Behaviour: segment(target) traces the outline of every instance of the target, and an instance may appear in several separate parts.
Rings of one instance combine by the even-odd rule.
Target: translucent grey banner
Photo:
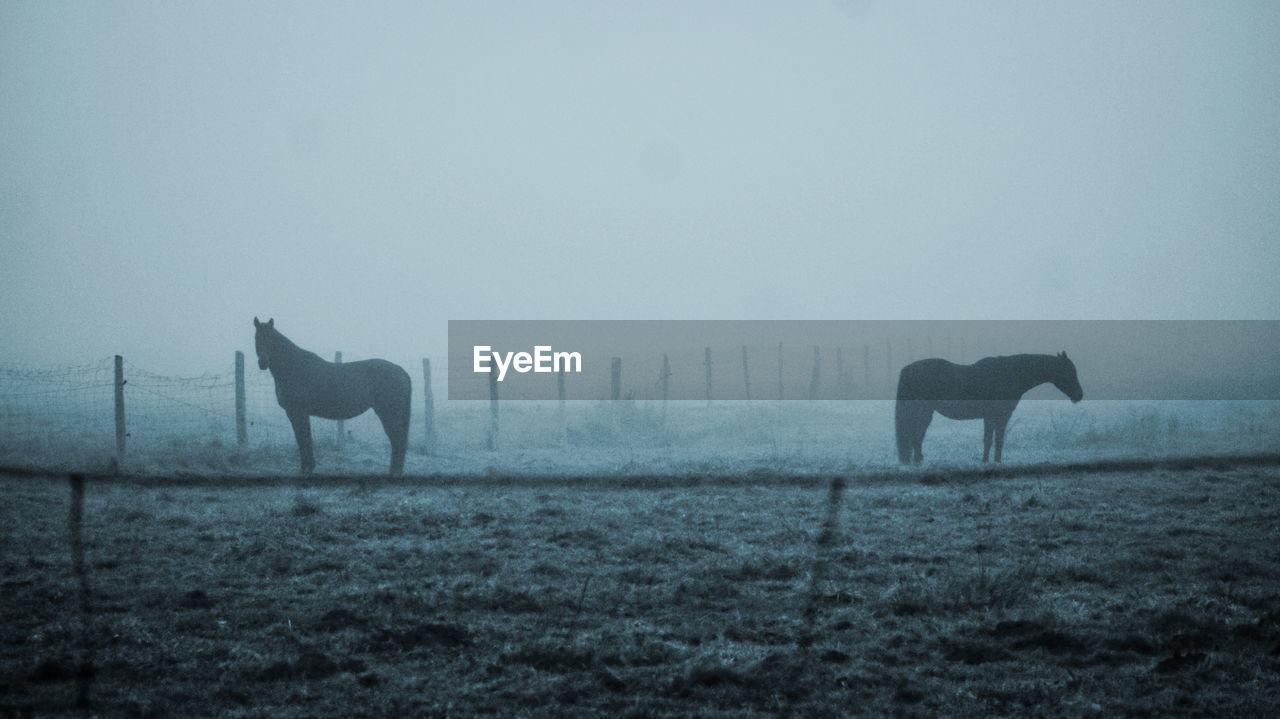
[[[1053,357],[1064,351],[1075,367],[1084,399],[1165,400],[1280,400],[1280,321],[487,321],[450,320],[448,332],[448,397],[452,400],[570,400],[632,399],[643,400],[807,400],[894,399],[904,366],[932,357],[967,366],[987,357],[1035,354]],[[1066,398],[1053,384],[1042,384],[1025,395],[1029,399]]]

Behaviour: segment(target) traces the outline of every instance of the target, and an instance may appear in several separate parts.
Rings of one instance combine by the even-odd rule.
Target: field
[[[74,714],[78,681],[99,716],[734,716],[811,715],[1269,716],[1280,701],[1280,468],[1269,462],[1172,463],[1125,471],[1066,472],[1045,467],[989,472],[970,465],[914,471],[850,473],[843,491],[821,472],[788,475],[760,467],[740,474],[536,478],[506,476],[388,480],[331,478],[266,480],[152,477],[88,482],[84,506],[90,676],[79,677],[86,622],[68,540],[69,484],[64,477],[4,476],[0,715]]]

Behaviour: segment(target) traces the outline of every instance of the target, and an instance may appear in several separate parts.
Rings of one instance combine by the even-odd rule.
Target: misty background
[[[1280,222],[1280,5],[1268,2],[898,3],[826,0],[802,3],[333,3],[5,2],[0,13],[0,363],[75,364],[118,354],[155,372],[223,370],[236,348],[252,353],[252,317],[273,318],[287,337],[325,357],[443,358],[448,319],[1280,319]]]

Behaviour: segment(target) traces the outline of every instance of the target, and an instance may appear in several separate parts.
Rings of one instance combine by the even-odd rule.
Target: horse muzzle
[[[263,358],[258,358],[258,365],[260,370],[268,370],[268,364],[267,360]]]

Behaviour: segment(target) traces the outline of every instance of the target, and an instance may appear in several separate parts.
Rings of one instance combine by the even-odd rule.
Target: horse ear
[[[259,319],[255,316],[253,321],[254,323],[255,329],[260,327],[260,323]]]
[[[268,328],[274,328],[274,319],[270,318],[267,323]]]

